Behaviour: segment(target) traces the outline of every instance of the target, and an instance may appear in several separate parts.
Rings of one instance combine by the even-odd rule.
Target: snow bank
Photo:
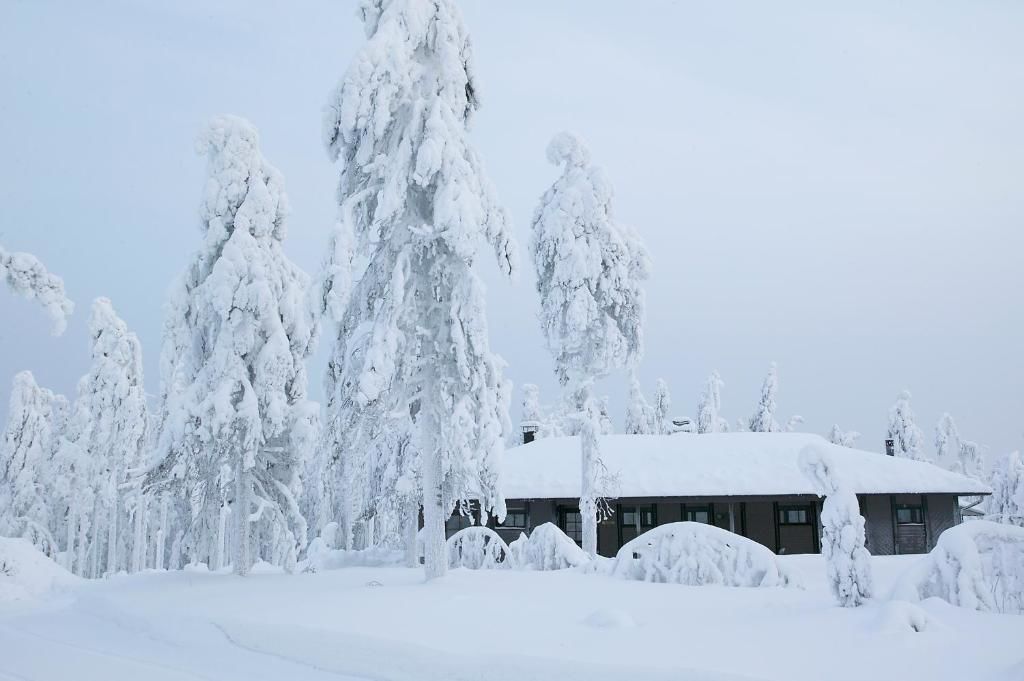
[[[700,435],[608,435],[600,438],[601,459],[611,474],[617,476],[616,493],[622,497],[707,496],[816,494],[814,486],[800,471],[797,461],[800,451],[808,445],[820,446],[829,454],[847,487],[855,494],[926,493],[986,494],[991,491],[985,484],[931,464],[833,445],[817,435],[801,433],[709,433]],[[580,445],[576,437],[541,438],[508,450],[503,461],[502,491],[507,499],[580,498]]]
[[[497,533],[489,528],[481,526],[472,526],[460,530],[447,540],[448,560],[450,568],[463,567],[471,569],[507,569],[513,567],[514,560],[508,546]]]
[[[299,568],[303,571],[315,572],[352,567],[380,567],[403,566],[404,551],[375,546],[360,550],[330,549],[323,539],[318,537],[312,541],[307,549],[307,561]]]
[[[978,520],[957,526],[945,531],[939,538],[935,548],[913,566],[897,581],[892,594],[893,599],[916,601],[932,597],[938,597],[954,605],[982,611],[1006,613],[1024,613],[1024,528]]]
[[[59,587],[74,584],[78,579],[40,552],[26,539],[0,537],[0,603],[21,600],[25,600],[43,595],[55,587]]]
[[[517,568],[523,569],[546,570],[559,570],[583,565],[589,560],[586,554],[573,540],[554,524],[549,522],[534,528],[530,535],[523,534],[508,546]]]
[[[775,554],[761,544],[719,528],[701,523],[679,522],[656,527],[624,545],[616,555],[611,571],[614,576],[633,580],[691,585],[708,585],[767,587],[795,585],[795,580],[778,562]]]

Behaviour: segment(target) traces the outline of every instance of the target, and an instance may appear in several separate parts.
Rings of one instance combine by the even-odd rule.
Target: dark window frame
[[[506,517],[504,522],[496,523],[496,527],[503,529],[520,529],[525,530],[529,528],[529,509],[526,507],[517,507],[506,510]],[[515,524],[509,521],[518,516],[522,516],[522,520],[521,524]]]
[[[715,526],[714,503],[709,502],[702,504],[681,504],[681,517],[683,521],[690,522],[697,522],[710,525]],[[705,523],[699,520],[690,520],[687,515],[691,512],[703,512],[707,513],[708,521]]]
[[[620,547],[626,543],[623,530],[627,527],[624,521],[626,513],[639,514],[639,524],[635,521],[628,525],[629,529],[637,532],[637,537],[645,532],[658,526],[657,503],[651,504],[633,504],[625,505],[621,504],[617,505],[615,514],[616,518],[616,527],[618,538],[618,544]],[[644,522],[644,514],[649,515],[650,524]]]
[[[558,511],[558,522],[559,528],[579,545],[582,546],[582,532],[583,526],[582,519],[582,515],[578,507],[559,506]],[[569,526],[569,515],[575,515],[579,519],[573,521],[573,525],[578,525],[578,529],[571,529]],[[578,537],[573,535],[578,533]]]

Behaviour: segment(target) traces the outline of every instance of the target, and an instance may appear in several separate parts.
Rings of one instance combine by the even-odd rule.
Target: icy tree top
[[[633,231],[615,220],[612,208],[613,188],[601,168],[590,165],[588,152],[582,141],[570,133],[562,132],[548,146],[548,159],[563,166],[562,174],[543,196],[534,217],[531,250],[538,277],[537,286],[542,302],[541,321],[548,345],[556,359],[556,373],[563,384],[582,378],[602,376],[617,368],[635,364],[642,352],[642,324],[644,312],[644,296],[641,284],[649,275],[650,265],[646,249]]]
[[[66,329],[67,319],[73,311],[74,304],[66,297],[63,279],[49,272],[41,262],[33,255],[21,252],[9,253],[0,246],[0,274],[6,281],[12,291],[29,299],[35,299],[45,308],[51,318],[53,335],[60,335]]]
[[[451,0],[374,0],[363,3],[361,12],[369,39],[332,94],[324,113],[323,136],[330,159],[343,163],[339,192],[343,199],[341,220],[355,231],[357,253],[372,251],[377,243],[391,239],[395,229],[411,224],[420,239],[440,240],[469,263],[482,236],[494,249],[503,270],[510,275],[515,267],[514,243],[508,231],[507,216],[483,170],[482,162],[466,140],[467,123],[479,105],[470,41],[458,9]]]

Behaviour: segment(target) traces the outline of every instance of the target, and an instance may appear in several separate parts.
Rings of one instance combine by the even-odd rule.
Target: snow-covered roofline
[[[694,435],[612,435],[601,437],[601,457],[610,473],[619,477],[614,497],[676,497],[814,495],[813,485],[801,472],[796,461],[802,447],[812,443],[828,449],[839,471],[856,494],[942,493],[966,495],[990,494],[987,484],[930,464],[831,444],[818,435],[797,433],[725,433]],[[579,498],[581,482],[579,441],[576,437],[545,438],[507,450],[504,460],[502,490],[507,499]]]

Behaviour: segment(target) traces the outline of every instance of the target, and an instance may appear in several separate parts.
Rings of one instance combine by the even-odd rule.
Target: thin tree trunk
[[[420,428],[422,443],[421,447],[423,484],[424,516],[423,541],[425,574],[428,580],[443,577],[447,571],[447,559],[445,529],[446,520],[442,495],[442,474],[440,453],[437,449],[434,433],[437,425],[434,419],[424,415],[424,422]]]
[[[245,456],[240,451],[237,462],[235,501],[233,510],[235,535],[233,539],[235,548],[233,560],[235,574],[242,576],[246,575],[251,567],[250,560],[250,534],[249,530],[250,496],[251,486],[249,482],[250,473],[245,467]]]
[[[224,566],[226,537],[228,518],[230,512],[227,503],[222,500],[220,510],[215,561],[215,570],[221,570]]]
[[[581,452],[581,487],[580,508],[582,531],[582,548],[590,557],[597,556],[597,504],[596,489],[597,463],[599,459],[598,425],[596,421],[596,409],[591,399],[589,385],[584,385],[579,391],[582,420],[580,432]]]
[[[419,504],[414,498],[406,503],[404,522],[404,559],[407,567],[418,567],[418,559],[416,543],[419,527]]]
[[[65,567],[69,572],[74,573],[75,551],[75,540],[77,533],[77,514],[74,502],[70,502],[68,509],[66,528],[66,536]]]
[[[119,497],[120,496],[117,488],[117,475],[116,470],[111,473],[111,484],[113,488],[113,500],[110,511],[110,522],[108,528],[106,572],[109,576],[117,573],[119,556],[117,540],[118,535]]]

